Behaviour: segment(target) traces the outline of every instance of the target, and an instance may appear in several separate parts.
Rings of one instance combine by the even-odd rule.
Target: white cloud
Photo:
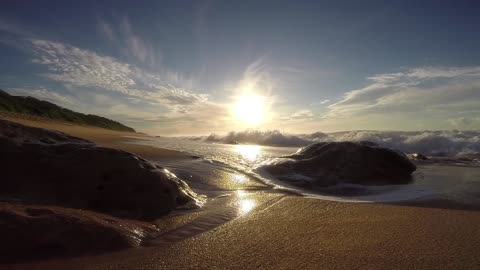
[[[114,32],[114,31],[110,25],[110,24],[100,19],[99,19],[97,23],[97,30],[103,35],[111,42],[116,42],[116,35]]]
[[[319,102],[321,104],[325,104],[330,102],[330,100],[328,99],[326,99]]]
[[[81,112],[98,114],[122,121],[130,121],[141,130],[163,134],[208,133],[212,130],[224,128],[228,113],[227,106],[210,101],[208,95],[189,90],[196,85],[192,79],[184,77],[180,73],[160,65],[159,61],[161,57],[160,51],[140,35],[131,22],[126,17],[119,21],[109,22],[101,19],[97,20],[97,31],[128,59],[129,63],[89,50],[83,49],[64,43],[42,39],[36,34],[14,24],[6,23],[0,20],[0,31],[8,34],[1,37],[0,42],[34,55],[32,62],[47,67],[41,76],[61,83],[54,91],[39,87],[17,87],[16,92],[23,95],[31,95]],[[155,125],[151,122],[158,122],[163,124]],[[148,72],[144,67],[148,65]]]
[[[158,132],[177,132],[181,129],[185,132],[189,132],[193,128],[198,127],[193,133],[210,132],[209,128],[213,129],[219,127],[227,117],[227,106],[211,102],[207,94],[193,92],[176,85],[186,81],[178,73],[165,70],[158,73],[152,73],[133,65],[124,63],[114,58],[107,56],[103,56],[91,51],[82,49],[66,44],[44,40],[34,39],[30,43],[35,55],[33,62],[47,67],[47,72],[43,73],[44,77],[63,83],[69,91],[85,88],[96,93],[117,93],[119,96],[109,94],[109,103],[103,107],[97,100],[89,100],[95,104],[104,108],[96,112],[119,119],[135,122],[154,122],[171,123],[172,127],[165,126],[157,128]],[[153,126],[148,130],[156,130]],[[177,122],[174,128],[172,122]]]
[[[102,19],[98,19],[97,24],[97,31],[101,34],[113,45],[119,49],[123,54],[143,64],[154,65],[158,57],[158,50],[154,50],[153,46],[138,34],[134,29],[133,25],[127,17],[124,17],[123,19],[114,23],[110,23]]]
[[[93,86],[121,92],[125,94],[135,95],[135,91],[129,91],[129,88],[135,84],[131,77],[135,75],[130,65],[121,63],[110,57],[100,56],[96,53],[60,43],[43,40],[32,40],[32,44],[36,57],[33,62],[38,64],[47,65],[49,72],[44,75],[51,79],[68,83],[79,86]]]
[[[156,102],[165,105],[189,105],[198,102],[207,102],[208,96],[204,94],[197,94],[175,86],[171,83],[180,80],[179,78],[168,74],[165,78],[160,74],[150,73],[132,65],[123,63],[111,57],[98,55],[97,53],[60,43],[43,40],[32,40],[32,44],[36,57],[33,61],[38,64],[44,65],[48,67],[49,72],[44,74],[45,77],[73,85],[85,87],[95,87],[111,91],[118,92],[125,95],[142,99],[147,101]]]
[[[285,119],[292,120],[301,120],[312,119],[314,116],[313,112],[309,110],[301,110],[294,113]]]
[[[429,114],[452,117],[459,113],[470,115],[478,111],[478,104],[480,104],[480,67],[472,67],[470,68],[419,68],[397,73],[382,74],[370,77],[371,84],[363,88],[347,92],[341,101],[328,106],[329,111],[324,118],[354,117],[379,114],[388,115],[416,113],[417,116]]]
[[[239,81],[234,83],[233,90],[236,94],[241,95],[258,95],[267,96],[271,95],[275,87],[277,82],[273,78],[269,69],[266,63],[267,56],[264,56],[249,64],[244,71],[242,79]]]

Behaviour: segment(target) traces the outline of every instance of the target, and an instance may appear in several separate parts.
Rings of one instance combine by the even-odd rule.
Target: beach
[[[396,205],[392,203],[355,203],[328,201],[296,195],[269,189],[267,185],[257,184],[245,191],[239,186],[225,187],[207,194],[212,200],[202,209],[195,211],[176,211],[154,222],[162,231],[158,238],[151,241],[150,246],[131,249],[101,255],[41,261],[12,265],[0,265],[1,269],[322,269],[476,269],[480,263],[480,212],[475,208],[468,209],[443,201],[430,201],[419,204]],[[162,161],[167,162],[192,160],[191,156],[186,153],[130,143],[126,136],[147,136],[136,133],[119,132],[38,119],[24,119],[4,116],[3,118],[31,126],[58,130],[76,136],[90,140],[102,146],[125,150],[162,165]]]

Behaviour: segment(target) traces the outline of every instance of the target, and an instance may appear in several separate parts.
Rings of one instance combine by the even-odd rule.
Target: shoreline
[[[194,267],[198,269],[235,269],[266,268],[284,269],[299,268],[311,269],[322,268],[359,268],[380,269],[384,268],[471,269],[480,264],[480,230],[476,229],[480,221],[480,209],[448,209],[448,202],[432,201],[419,205],[380,203],[349,203],[320,200],[274,192],[255,190],[242,193],[234,190],[221,191],[230,195],[211,198],[211,205],[197,211],[177,211],[154,222],[164,232],[159,242],[149,247],[144,247],[92,256],[43,261],[12,265],[0,265],[0,269],[130,269],[135,268],[152,269],[165,268],[188,269]],[[187,153],[140,145],[128,144],[122,136],[141,135],[137,133],[117,132],[103,129],[22,119],[8,119],[27,125],[53,129],[93,141],[99,145],[123,150],[134,153],[152,161],[192,159]],[[243,214],[237,212],[243,202],[247,209],[252,201],[257,204]]]
[[[5,114],[0,114],[0,119],[16,122],[28,126],[56,130],[78,137],[89,140],[100,146],[122,150],[136,154],[137,154],[149,160],[169,159],[188,158],[188,154],[178,151],[157,148],[149,146],[125,143],[128,138],[124,138],[127,136],[151,136],[141,133],[118,131],[83,125],[78,125],[66,122],[59,121],[36,117],[28,118],[20,118]]]

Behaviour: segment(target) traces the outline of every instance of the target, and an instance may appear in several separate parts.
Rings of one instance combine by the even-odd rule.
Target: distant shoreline
[[[147,157],[151,155],[153,152],[158,153],[162,153],[160,159],[162,159],[164,154],[165,158],[178,158],[183,157],[187,158],[187,154],[177,151],[156,148],[154,147],[122,143],[126,140],[125,136],[149,136],[144,134],[135,132],[118,131],[91,126],[61,121],[34,116],[10,114],[11,113],[0,112],[0,119],[3,119],[20,123],[29,126],[56,130],[92,141],[102,146],[115,148],[127,151]],[[156,156],[158,160],[158,154]]]

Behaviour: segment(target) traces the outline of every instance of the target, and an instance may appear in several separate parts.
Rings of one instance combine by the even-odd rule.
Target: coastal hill
[[[79,113],[59,106],[50,102],[41,100],[27,96],[17,96],[11,95],[0,89],[0,112],[4,112],[13,113],[36,116],[56,120],[74,123],[78,124],[82,124],[114,130],[121,131],[136,132],[133,128],[124,125],[120,123],[107,118],[95,115]]]

